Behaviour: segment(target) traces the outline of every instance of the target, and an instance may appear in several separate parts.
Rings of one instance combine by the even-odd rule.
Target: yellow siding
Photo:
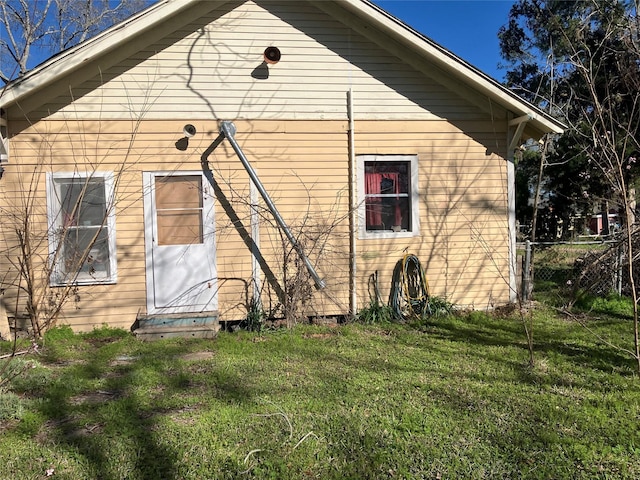
[[[419,256],[426,268],[432,292],[460,305],[484,308],[509,301],[506,184],[506,162],[488,151],[487,143],[496,149],[504,149],[505,130],[489,139],[489,134],[472,121],[466,132],[445,121],[357,121],[355,138],[356,154],[418,154],[421,235],[412,238],[357,241],[357,278],[359,309],[368,302],[367,279],[378,270],[380,290],[386,299],[394,266],[406,250]],[[114,171],[117,179],[117,207],[116,214],[118,281],[113,285],[82,286],[69,300],[60,320],[84,330],[103,323],[128,328],[138,313],[144,313],[146,304],[142,188],[142,171],[198,170],[201,156],[217,135],[215,122],[199,122],[199,131],[184,152],[175,148],[183,123],[179,121],[144,121],[134,133],[129,122],[78,122],[42,121],[12,138],[12,158],[1,184],[4,205],[14,206],[24,200],[24,182],[34,178],[33,226],[39,258],[46,259],[45,171]],[[237,121],[237,139],[286,222],[305,248],[328,288],[315,293],[304,309],[307,315],[349,314],[348,142],[345,122]],[[207,158],[218,185],[216,208],[216,233],[220,315],[223,320],[243,319],[252,292],[251,258],[241,230],[251,233],[248,176],[226,140]],[[280,300],[274,292],[283,287],[284,255],[289,254],[288,275],[300,265],[262,204],[259,243],[269,271],[262,274],[264,304],[277,313]],[[11,289],[6,296],[8,306],[15,303],[16,291]],[[11,234],[8,221],[3,227],[4,237]],[[8,268],[6,254],[1,266]]]
[[[386,124],[383,129],[393,137],[393,142],[385,142],[386,138],[381,138],[382,122],[358,122],[355,149],[362,154],[419,154],[420,208],[421,236],[407,239],[372,239],[360,240],[357,245],[360,307],[367,302],[366,280],[371,273],[378,271],[380,289],[385,300],[389,292],[393,268],[405,251],[418,255],[426,270],[431,292],[461,306],[487,308],[507,302],[509,298],[509,248],[506,194],[507,165],[504,159],[494,154],[487,155],[487,144],[506,150],[504,143],[506,133],[497,133],[490,142],[487,134],[473,129],[474,123],[468,123],[469,130],[461,131],[446,122],[409,122]],[[478,143],[475,138],[481,138],[486,144]]]
[[[50,103],[40,114],[54,113],[55,118],[127,119],[143,113],[146,119],[278,119],[292,120],[346,119],[346,93],[351,89],[354,93],[355,112],[358,119],[481,119],[484,115],[453,91],[409,66],[397,57],[320,10],[310,2],[270,2],[264,6],[249,0],[231,11],[225,6],[208,14],[157,43],[138,52],[122,64],[101,71],[100,76],[73,89],[72,94]],[[263,63],[263,51],[270,46],[276,46],[283,52],[279,64],[268,66]],[[501,115],[496,107],[494,114]]]

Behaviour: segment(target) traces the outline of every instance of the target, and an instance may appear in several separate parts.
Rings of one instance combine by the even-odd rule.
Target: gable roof
[[[67,89],[70,77],[76,83],[82,80],[84,71],[87,79],[95,74],[96,69],[102,70],[124,59],[142,45],[147,45],[179,27],[228,2],[227,0],[160,0],[159,2],[90,39],[52,57],[21,77],[6,85],[0,93],[0,108],[6,109],[17,104],[26,113],[44,104],[55,95]],[[530,135],[539,136],[547,132],[562,133],[564,125],[462,59],[367,0],[324,0],[312,4],[360,33],[377,39],[380,45],[424,73],[448,85],[457,83],[460,91],[475,92],[467,97],[472,102],[479,96],[501,106],[512,113],[515,118],[512,125],[527,125]],[[95,69],[88,68],[95,64]]]

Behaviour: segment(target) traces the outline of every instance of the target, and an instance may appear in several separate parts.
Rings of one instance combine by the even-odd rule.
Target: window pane
[[[110,276],[110,266],[108,234],[108,228],[84,227],[70,227],[64,233],[62,256],[63,273],[68,277],[72,277],[77,271],[79,280],[88,277],[99,278],[106,278]]]
[[[201,216],[200,210],[188,210],[180,211],[171,210],[167,211],[157,211],[158,245],[182,245],[199,244],[203,243]]]
[[[50,202],[51,223],[49,252],[55,262],[50,281],[54,284],[74,282],[91,284],[115,281],[116,271],[115,253],[113,249],[115,232],[114,213],[110,208],[113,180],[112,174],[107,172],[92,175],[70,174],[66,177],[59,175],[48,175],[51,183],[47,191],[47,201]]]
[[[365,194],[394,193],[410,193],[410,163],[402,161],[381,161],[377,162],[365,162]]]
[[[94,226],[103,224],[107,213],[105,195],[104,181],[101,177],[91,179],[71,179],[58,181],[63,226],[67,227],[72,226]]]
[[[367,198],[365,202],[366,220],[367,230],[400,230],[411,231],[410,218],[410,203],[408,197],[393,198]]]
[[[399,223],[401,230],[408,231],[412,230],[411,222],[410,207],[410,201],[409,197],[404,197],[397,200],[401,220]]]
[[[157,238],[158,245],[186,245],[203,243],[202,208],[202,176],[168,176],[166,177],[156,177],[155,190],[155,197],[157,217]]]
[[[156,208],[159,210],[164,209],[187,208],[202,208],[201,182],[202,178],[199,176],[178,176],[176,177],[156,177],[155,191],[156,201]]]
[[[367,230],[411,231],[410,174],[410,162],[400,161],[381,161],[379,162],[365,162],[365,213]]]

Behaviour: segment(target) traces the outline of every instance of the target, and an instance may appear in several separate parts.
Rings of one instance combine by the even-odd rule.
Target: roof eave
[[[423,57],[427,58],[442,70],[471,85],[475,90],[497,102],[517,116],[529,115],[531,126],[543,133],[561,133],[567,128],[563,124],[499,83],[494,79],[459,57],[374,4],[368,0],[341,0],[340,4],[372,24],[394,36],[396,40],[421,53]]]

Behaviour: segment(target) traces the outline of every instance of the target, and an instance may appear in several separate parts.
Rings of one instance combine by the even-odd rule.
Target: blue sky
[[[500,27],[506,23],[509,10],[514,1],[510,0],[372,0],[379,6],[463,59],[497,80],[502,82],[505,72],[497,67],[501,60],[497,33]]]

